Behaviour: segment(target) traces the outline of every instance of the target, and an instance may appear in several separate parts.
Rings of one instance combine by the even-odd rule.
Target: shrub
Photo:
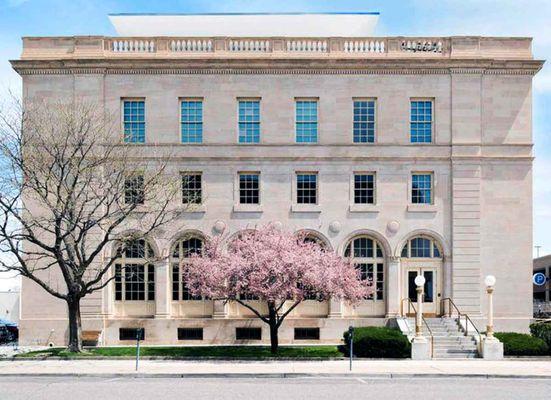
[[[408,358],[411,354],[411,346],[407,337],[398,330],[384,327],[362,327],[354,329],[354,338],[353,349],[354,355],[358,357],[377,358]],[[343,334],[345,345],[340,346],[340,350],[347,356],[349,355],[349,337],[348,330]]]
[[[495,333],[495,337],[499,339],[504,345],[504,355],[517,356],[539,356],[548,354],[549,349],[545,341],[539,338],[533,337],[527,334],[523,334],[511,332],[502,332],[498,333]]]
[[[551,355],[551,323],[534,323],[530,325],[530,329],[532,336],[544,340],[547,344],[549,348]]]

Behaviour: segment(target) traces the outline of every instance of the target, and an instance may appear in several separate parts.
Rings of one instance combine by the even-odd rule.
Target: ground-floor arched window
[[[199,296],[192,296],[185,283],[183,276],[186,265],[186,259],[188,259],[194,254],[201,253],[203,246],[203,239],[198,236],[188,236],[175,244],[171,252],[172,278],[172,301],[200,300],[203,299]]]
[[[368,236],[363,235],[354,238],[346,245],[344,256],[351,258],[353,263],[360,272],[362,280],[368,280],[374,283],[375,289],[374,294],[370,295],[367,299],[380,300],[384,300],[384,255],[382,246],[374,239]]]
[[[119,257],[115,264],[115,301],[150,301],[155,300],[155,275],[154,266],[150,261],[154,258],[154,253],[150,245],[143,239],[137,239],[124,244],[118,249]]]
[[[438,243],[433,239],[427,236],[415,236],[407,241],[402,249],[401,253],[401,257],[406,258],[442,258],[442,252],[440,248]]]

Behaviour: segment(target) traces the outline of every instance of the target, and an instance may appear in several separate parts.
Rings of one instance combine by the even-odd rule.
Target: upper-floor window
[[[140,174],[127,177],[124,182],[124,200],[125,204],[130,204],[139,205],[144,204],[145,199],[144,176]]]
[[[375,204],[375,175],[372,173],[354,173],[354,204]]]
[[[318,100],[296,100],[296,143],[317,143],[318,139]]]
[[[412,175],[411,200],[412,204],[433,204],[433,173],[413,173]]]
[[[239,143],[260,143],[260,100],[239,100],[238,120],[239,130]]]
[[[131,99],[127,100],[123,100],[123,118],[124,140],[125,143],[145,143],[145,100],[141,99]]]
[[[375,143],[375,100],[355,100],[353,103],[353,143]]]
[[[199,99],[189,99],[187,100],[182,100],[180,104],[181,108],[180,112],[181,138],[181,143],[202,143],[203,127],[203,102]]]
[[[431,143],[433,140],[433,100],[411,100],[410,121],[410,143]]]
[[[239,204],[260,204],[260,174],[256,173],[239,173]]]
[[[296,194],[297,198],[296,200],[297,204],[317,204],[318,200],[318,179],[317,173],[297,173],[296,178]]]
[[[202,177],[201,173],[186,173],[182,175],[182,204],[202,204]]]

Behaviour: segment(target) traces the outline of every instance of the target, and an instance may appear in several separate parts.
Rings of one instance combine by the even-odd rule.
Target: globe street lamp
[[[425,282],[425,279],[423,275],[417,275],[414,281],[416,286],[417,298],[417,305],[416,324],[415,338],[418,340],[423,337],[422,332],[422,306],[423,290]]]
[[[494,336],[493,327],[493,293],[496,280],[495,276],[491,275],[487,275],[484,281],[486,287],[486,291],[488,295],[488,318],[486,332],[486,340],[491,341],[496,340]]]

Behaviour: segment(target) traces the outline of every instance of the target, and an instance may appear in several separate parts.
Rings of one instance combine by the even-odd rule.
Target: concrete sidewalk
[[[144,360],[140,361],[139,373],[135,371],[135,362],[131,360],[11,360],[0,361],[0,376],[54,376],[111,377],[128,376],[151,377],[174,377],[178,378],[193,377],[266,377],[338,376],[357,376],[395,378],[402,377],[489,377],[542,378],[551,379],[551,361],[510,360],[502,361],[474,360],[439,360],[423,361],[401,360],[362,360],[354,361],[352,373],[347,360],[327,361],[190,361]]]

